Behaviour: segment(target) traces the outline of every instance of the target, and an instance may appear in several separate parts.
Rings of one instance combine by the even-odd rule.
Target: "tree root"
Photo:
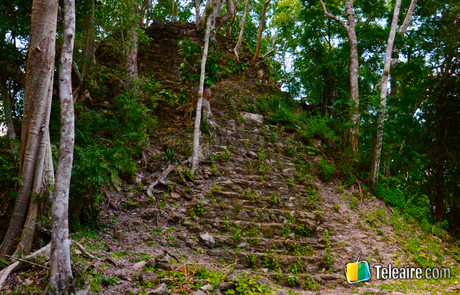
[[[33,260],[37,258],[38,256],[43,255],[45,256],[48,261],[50,256],[51,243],[48,243],[47,245],[27,256],[26,256],[24,260],[22,259],[10,265],[1,271],[0,272],[0,290],[1,290],[10,273],[20,268],[21,267],[26,263],[37,265],[34,263],[32,263],[26,260]]]
[[[51,242],[47,244],[47,245],[27,256],[23,259],[9,256],[9,258],[13,259],[17,261],[0,271],[0,291],[1,291],[6,281],[11,273],[19,269],[25,265],[28,264],[47,269],[50,268],[33,262],[32,261],[42,255],[45,257],[45,261],[50,259]],[[71,241],[71,243],[74,243],[85,255],[91,259],[97,259],[93,255],[88,252],[82,245],[75,241]],[[89,290],[81,290],[76,293],[79,294],[86,294]]]
[[[170,172],[174,169],[174,165],[170,164],[160,175],[157,180],[156,180],[149,185],[147,189],[147,194],[151,197],[153,197],[153,188],[160,183],[167,185],[166,178]]]

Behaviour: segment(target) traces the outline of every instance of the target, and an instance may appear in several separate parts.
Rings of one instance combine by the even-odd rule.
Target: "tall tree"
[[[21,151],[20,172],[21,182],[7,233],[0,247],[0,258],[13,253],[19,240],[31,201],[31,197],[40,196],[45,192],[44,179],[47,155],[49,150],[48,131],[53,81],[58,0],[34,0],[32,6],[30,39],[26,67],[24,98],[24,110],[21,139]]]
[[[239,61],[239,57],[238,53],[242,43],[244,32],[247,14],[249,9],[249,0],[246,0],[243,16],[241,23],[241,27],[237,43],[235,46],[234,50],[233,50],[235,54],[238,61]],[[230,28],[229,31],[230,33]]]
[[[73,291],[74,287],[71,265],[68,219],[69,192],[72,168],[74,147],[74,111],[71,80],[73,53],[75,33],[75,0],[65,0],[64,24],[63,43],[60,61],[59,76],[59,89],[61,116],[60,145],[59,150],[55,184],[54,197],[52,207],[52,219],[51,226],[52,230],[51,241],[50,270],[50,294],[67,294]]]
[[[202,20],[206,22],[205,45],[201,62],[201,70],[197,105],[194,132],[192,158],[192,171],[195,172],[198,166],[199,162],[200,129],[202,114],[203,100],[206,66],[206,62],[208,54],[209,44],[209,40],[211,36],[211,30],[216,33],[217,29],[230,20],[234,12],[234,6],[232,0],[227,0],[227,12],[224,17],[218,17],[220,16],[224,0],[212,0],[212,6],[207,4],[204,15],[207,19]],[[208,105],[207,113],[210,113],[210,108]],[[197,22],[198,20],[198,14],[197,16]]]
[[[377,123],[377,131],[376,142],[372,149],[374,149],[372,153],[373,157],[372,162],[372,166],[370,178],[370,187],[373,191],[377,182],[381,157],[384,128],[387,100],[387,89],[390,72],[392,64],[392,54],[399,16],[401,4],[401,0],[396,0],[393,17],[392,19],[389,36],[387,43],[384,63],[384,67],[380,85],[380,105]],[[406,32],[407,28],[411,21],[417,0],[412,0],[411,4],[404,21],[400,29],[400,32],[403,36]]]
[[[359,82],[358,75],[359,63],[358,44],[355,26],[355,16],[353,6],[353,0],[345,0],[345,8],[347,16],[348,24],[338,17],[329,13],[323,1],[320,0],[324,14],[331,19],[335,20],[346,30],[350,48],[349,78],[350,84],[350,92],[353,103],[350,114],[352,126],[349,129],[349,138],[351,150],[356,154],[358,151],[359,119]]]
[[[199,151],[200,139],[201,131],[200,133],[201,118],[203,102],[203,97],[205,74],[206,62],[208,53],[210,33],[212,25],[215,21],[213,18],[215,12],[212,12],[208,19],[206,24],[205,43],[203,54],[201,62],[201,72],[200,77],[198,98],[197,105],[195,122],[194,131],[194,136],[192,158],[192,170],[194,174],[198,166],[199,162]],[[207,8],[208,11],[212,11],[213,9]]]
[[[252,62],[256,62],[259,56],[260,47],[261,43],[262,34],[264,27],[265,18],[266,12],[266,8],[268,4],[269,4],[271,0],[268,0],[264,2],[262,10],[261,19],[259,27],[258,39],[257,40],[256,51],[253,58]]]
[[[374,146],[374,150],[373,154],[371,175],[370,184],[371,190],[374,190],[378,175],[382,145],[386,106],[387,88],[389,77],[392,58],[391,58],[398,22],[401,3],[401,0],[396,0],[395,6],[388,39],[386,49],[383,72],[380,84],[380,107],[377,122],[377,132],[376,143]]]

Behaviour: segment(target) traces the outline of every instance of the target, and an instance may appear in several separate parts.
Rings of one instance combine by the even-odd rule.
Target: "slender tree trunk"
[[[192,170],[194,174],[198,166],[199,162],[199,153],[200,137],[201,133],[200,130],[202,107],[203,101],[203,97],[205,74],[206,62],[208,53],[210,33],[212,20],[210,19],[213,17],[209,17],[206,26],[205,40],[205,44],[201,64],[201,71],[199,89],[199,95],[197,103],[196,117],[195,121],[194,134],[193,148],[192,159]]]
[[[262,38],[262,34],[264,27],[265,16],[266,12],[266,8],[268,4],[269,4],[271,0],[266,0],[268,1],[264,2],[262,12],[260,24],[259,29],[258,38],[256,47],[256,51],[252,61],[255,63],[256,62],[259,55],[261,39]]]
[[[82,50],[82,58],[80,79],[80,84],[76,92],[76,96],[74,99],[77,101],[84,101],[87,89],[87,77],[92,64],[95,63],[95,59],[94,55],[95,51],[95,0],[91,0],[90,13],[85,13],[83,16],[83,28],[85,32],[85,36],[84,43]]]
[[[392,60],[392,56],[391,58],[397,28],[401,4],[401,0],[396,0],[389,36],[387,44],[383,72],[381,80],[380,104],[378,117],[377,124],[377,131],[376,144],[374,145],[374,149],[372,163],[372,169],[371,173],[370,186],[371,190],[374,190],[377,182],[378,175],[381,156],[382,145],[383,141],[384,125],[386,110],[386,105],[387,89],[388,83]]]
[[[9,90],[6,84],[6,78],[5,80],[2,76],[1,86],[0,84],[1,95],[3,99],[3,107],[5,116],[7,131],[7,135],[8,143],[9,147],[14,149],[15,150],[20,150],[14,144],[14,143],[17,138],[16,132],[15,131],[13,122],[12,109],[13,101]]]
[[[438,156],[436,167],[436,173],[435,177],[436,181],[436,198],[435,221],[438,222],[442,222],[444,218],[444,175],[443,177],[444,171],[444,160],[442,156],[440,156],[446,153],[441,150]],[[440,127],[438,133],[439,141],[438,146],[440,150],[441,148],[441,143],[445,141],[445,121],[444,116],[441,120]]]
[[[200,0],[194,0],[195,11],[196,21],[195,19],[196,25],[196,29],[198,29],[200,28],[202,24],[200,14],[200,4],[201,4]]]
[[[22,182],[19,188],[8,231],[0,247],[0,258],[13,253],[15,249],[27,215],[31,195],[38,192],[33,190],[34,183],[41,182],[38,178],[37,172],[40,168],[38,156],[43,152],[40,150],[47,147],[41,144],[43,138],[48,136],[49,117],[51,104],[51,95],[50,91],[53,81],[55,50],[55,42],[58,4],[58,0],[34,0],[32,6],[31,29],[26,68],[26,74],[24,96],[24,110],[21,140],[21,151],[20,174]]]
[[[359,80],[358,78],[359,62],[358,45],[355,27],[355,19],[353,7],[353,0],[346,0],[345,2],[349,28],[348,33],[348,37],[350,45],[350,62],[349,69],[350,89],[353,105],[351,113],[351,117],[352,125],[350,129],[350,135],[351,149],[356,155],[358,151],[359,119]]]
[[[408,27],[412,21],[413,20],[413,16],[417,2],[419,1],[417,0],[411,0],[411,3],[407,13],[402,25],[401,26],[399,31],[402,36],[404,36],[407,32]]]
[[[349,70],[350,92],[353,104],[350,114],[352,125],[349,129],[349,140],[351,149],[355,155],[358,151],[359,119],[359,81],[358,77],[359,63],[359,58],[357,37],[355,27],[355,18],[353,6],[353,0],[345,0],[345,6],[348,24],[347,24],[336,16],[329,13],[323,1],[321,0],[320,1],[323,11],[327,17],[335,20],[345,28],[350,46],[350,59]]]
[[[239,61],[239,57],[238,53],[242,43],[244,33],[247,14],[249,6],[249,0],[246,0],[245,7],[243,15],[241,27],[237,43],[234,49],[234,52],[238,61]]]
[[[138,22],[136,21],[131,28],[128,33],[128,43],[130,47],[130,48],[127,54],[127,70],[128,74],[132,79],[137,80],[138,78],[138,68],[137,64],[138,48],[138,31],[137,33],[138,26]],[[135,12],[138,8],[133,5],[134,10]]]
[[[236,14],[237,10],[240,0],[237,0],[237,2],[235,6],[233,16],[231,22],[230,22],[228,31],[227,36],[229,38],[231,38],[231,34],[232,26],[236,17]]]
[[[67,294],[74,290],[74,285],[71,267],[69,231],[68,224],[68,214],[69,192],[73,158],[74,144],[74,112],[71,80],[73,52],[75,33],[75,4],[74,0],[65,0],[64,32],[63,37],[63,44],[60,61],[59,76],[59,88],[61,112],[60,148],[59,148],[53,204],[52,205],[52,222],[51,226],[52,230],[51,245],[50,268],[50,294]]]

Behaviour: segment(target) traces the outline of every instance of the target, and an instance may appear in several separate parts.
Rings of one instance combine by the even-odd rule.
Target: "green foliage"
[[[86,222],[93,223],[98,214],[98,205],[95,199],[103,187],[118,188],[121,184],[121,178],[131,178],[137,170],[137,164],[136,160],[140,155],[148,135],[156,125],[156,118],[151,114],[152,110],[143,104],[140,93],[134,91],[125,91],[113,98],[110,105],[104,110],[84,110],[80,106],[76,107],[77,111],[75,149],[70,198],[70,209],[71,215],[74,219],[84,212],[95,212],[88,216],[82,216]]]
[[[318,176],[323,180],[327,182],[328,181],[334,176],[335,172],[335,167],[334,163],[326,160],[321,159],[319,162],[318,169]]]
[[[206,68],[205,85],[214,85],[223,78],[233,74],[235,74],[247,68],[245,63],[237,63],[230,58],[226,58],[224,54],[216,41],[211,39],[210,41],[209,50],[206,63]],[[201,66],[200,62],[202,57],[203,51],[202,46],[195,44],[191,39],[185,38],[178,42],[179,46],[178,54],[182,56],[182,62],[180,66],[182,74],[181,76],[184,81],[193,84],[197,84],[200,78]]]
[[[264,294],[268,294],[272,293],[268,291],[271,289],[267,286],[256,281],[256,279],[245,274],[240,274],[242,275],[237,275],[237,280],[234,281],[236,287],[233,289],[229,290],[224,293],[227,295],[248,295]]]

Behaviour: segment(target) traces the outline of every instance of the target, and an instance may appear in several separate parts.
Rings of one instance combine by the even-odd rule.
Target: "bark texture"
[[[236,17],[236,13],[240,0],[237,0],[237,2],[235,6],[233,16],[229,25],[229,27],[227,35],[228,38],[231,38],[231,32],[234,21]]]
[[[389,78],[392,60],[392,54],[395,37],[397,28],[401,4],[401,0],[396,0],[390,31],[389,37],[387,43],[383,72],[381,80],[380,102],[378,118],[377,123],[377,132],[376,143],[374,147],[371,176],[370,182],[372,191],[373,189],[374,191],[378,176],[381,155],[383,138],[385,115],[386,115],[386,102],[388,82]]]
[[[52,206],[52,220],[51,227],[52,231],[51,240],[50,273],[50,294],[68,294],[73,291],[74,287],[71,265],[70,252],[70,244],[68,222],[68,214],[69,192],[74,150],[74,113],[71,78],[73,53],[75,33],[75,4],[74,0],[65,0],[64,29],[63,40],[63,44],[60,61],[59,76],[59,89],[61,113],[60,146],[58,154],[58,160],[55,183],[54,198]]]
[[[401,26],[399,31],[402,36],[404,36],[407,32],[408,27],[412,21],[416,5],[418,1],[419,0],[411,0],[411,3],[405,18],[402,25]]]
[[[355,27],[355,18],[353,6],[353,0],[345,0],[345,7],[348,25],[338,17],[328,12],[324,2],[320,0],[323,11],[326,16],[338,22],[344,27],[347,32],[347,37],[349,42],[350,48],[349,80],[350,82],[350,91],[352,102],[352,108],[350,114],[352,125],[349,129],[349,140],[352,151],[356,154],[359,149],[358,145],[359,123],[359,81],[358,77],[359,63],[359,58],[357,37]]]
[[[197,104],[195,123],[194,130],[194,136],[192,158],[192,170],[194,174],[198,166],[199,162],[199,151],[200,139],[201,131],[200,133],[201,118],[203,101],[203,97],[205,74],[206,62],[208,53],[210,33],[211,29],[211,24],[213,21],[211,16],[207,21],[205,37],[205,44],[201,64],[201,69],[198,99]]]
[[[256,51],[252,61],[255,62],[256,62],[259,55],[261,39],[262,38],[262,34],[264,27],[265,16],[266,12],[266,8],[268,4],[269,4],[271,0],[266,0],[268,1],[264,2],[262,12],[260,24],[259,28],[258,37],[256,48]]]
[[[48,138],[48,130],[51,102],[51,92],[53,81],[57,16],[58,0],[34,0],[32,5],[31,28],[27,62],[24,95],[24,107],[21,142],[20,176],[22,180],[18,193],[8,231],[0,247],[0,258],[13,253],[17,244],[28,212],[30,200],[32,193],[39,194],[44,180],[39,178],[39,173],[44,167],[39,160],[39,155],[46,154],[46,145],[42,144],[44,138]],[[40,186],[34,188],[34,183]]]
[[[234,49],[234,52],[238,61],[239,61],[239,57],[238,53],[242,43],[245,26],[247,15],[249,4],[249,0],[246,0],[245,7],[243,15],[241,28],[240,31],[237,43]]]

